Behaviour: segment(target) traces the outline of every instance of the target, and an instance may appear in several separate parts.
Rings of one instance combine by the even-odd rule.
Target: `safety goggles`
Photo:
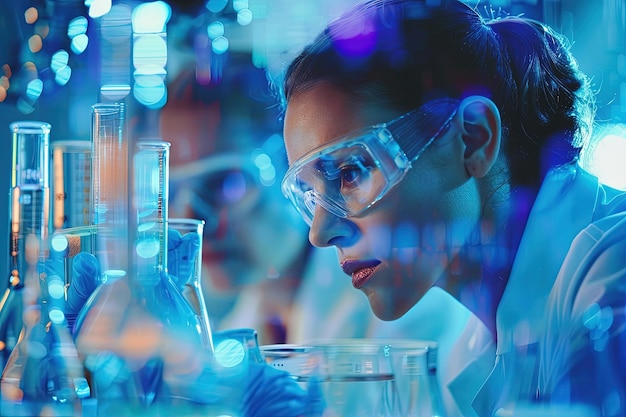
[[[333,215],[343,218],[357,216],[379,201],[389,190],[403,179],[412,164],[436,138],[440,136],[450,125],[458,106],[458,100],[438,99],[429,102],[387,123],[377,124],[341,137],[328,144],[314,150],[297,160],[287,172],[282,182],[282,192],[292,203],[310,227],[318,204]]]

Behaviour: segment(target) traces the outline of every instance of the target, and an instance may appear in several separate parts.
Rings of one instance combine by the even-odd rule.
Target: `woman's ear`
[[[464,161],[468,175],[478,178],[484,177],[494,164],[498,156],[501,142],[501,122],[499,110],[493,101],[483,96],[471,96],[466,98],[460,103],[458,113],[461,119],[462,139],[465,145]]]

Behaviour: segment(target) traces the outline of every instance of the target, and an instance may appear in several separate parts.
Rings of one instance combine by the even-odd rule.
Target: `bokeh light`
[[[28,43],[29,50],[33,53],[35,53],[39,52],[42,48],[43,44],[41,36],[37,34],[34,34],[29,38]]]
[[[585,153],[582,163],[584,167],[599,178],[600,182],[614,188],[621,190],[626,190],[626,164],[624,161],[626,157],[626,124],[613,124],[605,126],[600,130],[594,143]]]
[[[88,35],[84,34],[80,34],[71,39],[71,49],[73,53],[79,54],[83,53],[86,49],[88,45],[89,41]]]
[[[220,21],[216,21],[211,23],[207,26],[207,34],[210,39],[214,39],[220,36],[223,36],[225,32],[224,29],[224,24]]]
[[[208,0],[206,4],[206,8],[211,12],[214,13],[218,13],[222,11],[226,6],[228,4],[228,0]]]
[[[245,356],[245,350],[242,343],[240,341],[233,339],[227,339],[217,344],[215,348],[215,358],[220,365],[229,368],[236,366],[242,362]]]
[[[162,1],[157,1],[140,4],[133,10],[132,17],[133,33],[158,33],[166,31],[166,25],[171,16],[171,10],[170,6]]]
[[[252,21],[253,16],[251,10],[246,8],[239,11],[238,10],[237,17],[237,21],[241,26],[245,26],[249,25]]]
[[[52,71],[56,73],[61,70],[68,65],[69,59],[69,53],[64,50],[59,50],[52,55],[50,67]]]
[[[87,33],[88,23],[87,18],[80,16],[71,20],[68,25],[67,35],[71,39],[79,35]]]
[[[71,77],[72,73],[71,67],[67,64],[66,66],[57,72],[56,71],[55,77],[55,81],[57,84],[62,86],[67,84],[69,81]]]
[[[90,17],[95,18],[101,17],[107,14],[111,10],[112,4],[112,0],[93,0],[89,1],[85,0],[85,5],[89,7],[88,13]]]
[[[25,22],[28,24],[33,24],[37,21],[39,14],[38,15],[38,10],[34,7],[30,7],[24,12]]]
[[[229,43],[228,39],[224,36],[219,36],[213,40],[212,45],[212,49],[215,54],[220,55],[226,53],[229,48]]]

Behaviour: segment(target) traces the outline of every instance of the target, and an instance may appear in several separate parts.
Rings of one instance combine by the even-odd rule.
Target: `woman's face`
[[[356,217],[340,218],[317,206],[309,235],[310,242],[317,246],[336,246],[342,269],[352,278],[353,285],[365,293],[375,314],[383,320],[393,320],[407,312],[435,282],[453,293],[461,275],[458,259],[460,248],[467,243],[479,219],[481,208],[479,195],[475,180],[466,174],[463,156],[465,148],[455,118],[450,128],[431,145],[414,164],[402,181],[394,187],[378,202]],[[371,104],[356,104],[333,86],[321,83],[294,95],[286,108],[284,134],[290,165],[310,151],[326,144],[341,136],[370,125],[391,120],[400,115],[397,111]]]

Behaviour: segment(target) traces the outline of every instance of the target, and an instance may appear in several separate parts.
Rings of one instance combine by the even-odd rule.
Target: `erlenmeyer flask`
[[[168,272],[185,298],[192,306],[198,318],[201,328],[203,344],[206,349],[213,350],[212,330],[205,301],[202,290],[202,246],[204,226],[204,220],[185,218],[171,218],[167,221],[169,226],[168,235]]]
[[[83,308],[76,322],[77,343],[81,352],[87,356],[86,365],[91,371],[100,407],[105,407],[108,412],[119,413],[129,409],[144,408],[157,403],[168,403],[173,397],[180,398],[185,396],[185,390],[200,374],[204,359],[200,332],[201,326],[193,310],[170,278],[167,271],[167,238],[168,167],[169,143],[158,140],[148,141],[137,142],[137,148],[132,157],[130,186],[131,194],[128,222],[129,248],[127,269],[102,269],[103,281]]]

